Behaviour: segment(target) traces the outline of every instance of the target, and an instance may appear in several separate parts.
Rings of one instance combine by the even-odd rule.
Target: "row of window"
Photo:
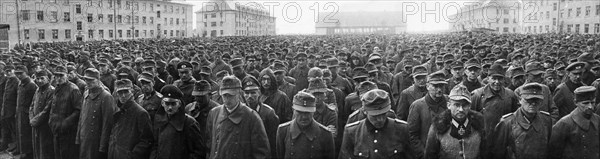
[[[593,30],[590,30],[590,24],[583,24],[583,33],[585,34],[592,33],[596,33],[594,34],[600,33],[600,23],[595,23],[594,26]],[[581,25],[579,24],[568,24],[566,28],[566,31],[568,33],[581,33],[580,31]],[[561,30],[565,28],[563,28],[561,27]]]
[[[91,13],[87,15],[87,22],[91,23],[96,22],[100,23],[104,22],[104,14],[98,14],[96,18]],[[164,18],[165,24],[176,25],[180,25],[181,23],[186,24],[185,19],[175,18]],[[115,19],[114,14],[108,14],[107,19],[108,23],[113,23],[114,19],[118,23],[123,23],[123,19],[122,15],[117,15]],[[21,10],[22,18],[20,18],[24,21],[31,21],[31,14],[33,14],[31,10]],[[58,12],[54,11],[50,11],[47,20],[50,22],[58,22]],[[154,17],[150,17],[142,16],[141,21],[142,24],[154,24]],[[36,11],[36,17],[37,21],[46,21],[45,16],[43,11]],[[63,12],[63,22],[71,22],[71,16],[70,12]],[[131,23],[131,16],[126,14],[124,23]],[[134,22],[138,24],[140,23],[140,16],[134,16]]]
[[[135,30],[132,36],[132,30],[126,30],[126,37],[130,39],[133,35],[137,38],[142,37],[154,37],[154,30],[142,30],[142,34],[140,34],[140,30]],[[185,37],[185,31],[181,30],[164,30],[163,33],[164,36],[173,37]],[[97,35],[99,39],[105,38],[105,30],[97,30],[97,34],[96,34],[96,30],[88,30],[88,39],[94,39],[95,35]],[[38,40],[46,40],[46,29],[37,29]],[[55,40],[59,38],[59,29],[51,29],[51,36],[50,38]],[[72,33],[70,29],[64,29],[64,39],[71,39]],[[25,39],[28,40],[30,39],[30,35],[31,29],[24,29],[23,34]],[[108,30],[108,38],[114,38],[115,34],[114,35],[114,30]],[[119,39],[123,37],[123,30],[118,30],[116,35]]]
[[[567,17],[573,17],[571,16],[580,17],[582,14],[582,9],[581,7],[577,7],[576,9],[575,7],[575,14],[573,14],[573,8],[571,8],[567,9]],[[591,6],[586,6],[585,8],[585,12],[584,16],[590,16],[591,14]],[[596,11],[595,15],[600,15],[600,5],[596,5],[595,7]],[[562,19],[564,16],[564,9],[561,9],[560,16]]]
[[[164,5],[158,4],[148,3],[129,1],[125,1],[125,5],[122,5],[122,0],[86,0],[87,7],[96,7],[101,8],[105,6],[106,6],[111,9],[112,9],[114,5],[118,9],[123,9],[128,10],[132,9],[138,11],[154,12],[156,8],[156,10],[161,10],[167,13],[180,14],[184,14],[186,13],[186,9],[185,7],[170,5]],[[81,5],[77,4],[75,9],[81,9]]]

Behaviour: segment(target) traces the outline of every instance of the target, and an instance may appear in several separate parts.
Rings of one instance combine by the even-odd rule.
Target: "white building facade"
[[[253,36],[276,35],[276,20],[267,9],[252,2],[237,2],[225,0],[216,0],[205,3],[202,7],[202,9],[196,12],[196,34],[202,37],[238,36]]]

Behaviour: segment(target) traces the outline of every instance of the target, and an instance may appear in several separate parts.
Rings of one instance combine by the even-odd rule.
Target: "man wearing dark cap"
[[[114,92],[114,83],[117,79],[116,75],[113,72],[108,64],[104,63],[103,63],[98,64],[98,65],[101,76],[100,75],[100,80],[104,85],[105,86],[109,88],[110,92]]]
[[[327,67],[328,69],[331,73],[331,82],[332,80],[331,86],[336,87],[341,90],[346,94],[352,93],[353,91],[353,87],[349,81],[346,78],[339,76],[339,63],[338,59],[334,58],[330,58],[326,60],[327,64]],[[339,97],[342,98],[344,97]]]
[[[425,146],[428,132],[434,117],[438,115],[447,109],[447,97],[444,93],[447,86],[445,75],[442,71],[438,71],[431,74],[427,77],[427,89],[428,93],[421,98],[412,103],[410,107],[407,119],[411,143],[411,147],[415,150],[415,154],[417,158],[422,158],[425,150]]]
[[[308,86],[308,77],[307,79],[309,69],[307,60],[308,58],[306,53],[298,53],[294,58],[297,63],[297,65],[292,68],[289,72],[290,75],[295,79],[296,79],[296,83],[295,83],[297,90],[301,90],[307,88]]]
[[[83,99],[83,94],[78,86],[68,80],[68,70],[63,66],[57,66],[54,73],[54,80],[56,83],[56,89],[52,96],[52,102],[50,106],[48,123],[52,132],[54,145],[54,158],[60,159],[61,158],[79,158],[79,147],[75,144],[75,140],[77,132],[77,124],[79,120]]]
[[[595,93],[597,90],[591,86],[581,86],[574,90],[574,98],[571,98],[577,107],[572,111],[570,112],[562,118],[553,126],[549,144],[549,158],[554,159],[577,158],[600,158],[600,142],[599,134],[600,130],[600,116],[594,113],[594,107],[596,106],[595,97]]]
[[[260,68],[260,65],[257,65],[257,60],[255,55],[249,55],[247,56],[246,57],[246,61],[247,65],[245,67],[245,72],[246,72],[251,75],[255,77],[255,78],[258,77],[258,76],[260,72],[263,68]]]
[[[543,97],[544,95],[543,101],[539,106],[539,110],[543,112],[545,112],[551,114],[553,123],[554,123],[560,119],[557,106],[554,104],[552,93],[548,86],[544,85],[544,81],[543,74],[544,72],[542,64],[538,62],[529,62],[525,64],[526,70],[526,79],[525,83],[527,84],[532,83],[538,83],[542,87]],[[522,90],[522,86],[514,90],[515,94],[519,96]]]
[[[526,82],[525,75],[525,70],[521,67],[516,67],[511,69],[510,68],[507,72],[507,75],[510,79],[511,80],[507,82],[509,82],[507,88],[511,90],[515,90],[517,88],[521,86]]]
[[[17,135],[16,117],[15,113],[17,105],[17,93],[19,86],[20,81],[15,75],[15,71],[16,71],[14,66],[11,65],[6,67],[5,72],[6,70],[6,80],[3,97],[2,111],[1,112],[0,117],[2,127],[2,146],[10,146],[8,150],[9,151],[16,155],[19,149],[17,145],[18,140]]]
[[[557,87],[560,83],[560,80],[558,76],[557,71],[552,68],[551,68],[547,70],[546,71],[544,74],[544,80],[543,84],[544,84],[549,87],[549,89],[551,92],[551,94],[554,94]]]
[[[239,58],[235,58],[230,61],[231,68],[232,66],[233,74],[239,79],[243,79],[247,76],[249,76],[249,74],[247,74],[245,69],[244,68],[244,62]]]
[[[343,126],[345,126],[345,124],[348,124],[356,122],[362,120],[366,118],[366,114],[365,110],[364,105],[363,106],[359,108],[353,112],[349,115],[347,120]],[[374,83],[370,81],[365,81],[360,84],[360,88],[359,86],[361,92],[367,92],[371,90],[378,89],[377,85]],[[395,112],[391,109],[386,113],[389,118],[396,119],[397,117]]]
[[[81,108],[81,114],[78,126],[76,138],[76,144],[79,144],[79,158],[98,159],[106,158],[108,150],[110,133],[112,126],[114,114],[117,110],[116,102],[111,94],[106,90],[101,87],[100,76],[100,72],[96,69],[90,68],[85,71],[84,78],[87,85],[87,89],[83,97],[83,104]]]
[[[346,125],[343,135],[342,145],[340,149],[339,158],[413,158],[416,152],[411,148],[410,144],[408,124],[404,121],[387,117],[386,113],[391,110],[391,104],[389,96],[387,92],[379,89],[375,89],[365,93],[361,97],[367,117],[362,120]]]
[[[32,154],[33,158],[55,157],[54,154],[52,133],[48,124],[48,117],[50,106],[55,89],[54,87],[50,85],[50,79],[46,70],[42,70],[35,73],[35,82],[39,87],[36,91],[34,95],[31,109],[29,111],[29,122],[33,130],[32,134],[33,152]]]
[[[265,68],[260,74],[258,79],[263,89],[262,88],[260,99],[261,102],[273,108],[275,112],[279,118],[280,123],[286,122],[291,120],[293,113],[290,106],[291,105],[291,101],[285,93],[278,89],[277,81],[273,72],[270,68]]]
[[[282,61],[275,61],[272,66],[273,68],[274,74],[278,85],[278,89],[284,92],[288,97],[288,98],[292,98],[299,90],[297,90],[296,85],[291,83],[286,80],[286,78],[290,77],[286,75],[287,73],[287,69]]]
[[[395,107],[397,115],[398,115],[398,119],[407,121],[410,106],[414,101],[423,97],[427,92],[427,77],[428,71],[423,65],[419,65],[414,67],[413,68],[411,77],[413,78],[414,84],[401,92]]]
[[[192,117],[185,114],[182,98],[184,94],[175,85],[167,85],[161,89],[160,93],[164,95],[161,101],[161,105],[162,107],[156,114],[155,120],[152,125],[154,141],[151,155],[150,158],[184,159],[191,158],[205,158],[209,149],[207,146],[207,139],[202,134],[201,128],[197,122]]]
[[[479,63],[479,60],[475,59],[469,59],[465,64],[465,68],[464,73],[466,78],[463,80],[461,84],[465,86],[469,92],[471,92],[476,89],[482,87],[482,83],[478,77],[480,76],[481,72],[481,67]]]
[[[481,114],[470,109],[471,104],[470,94],[464,85],[456,85],[450,92],[447,107],[449,108],[433,118],[433,121],[428,134],[425,152],[425,158],[429,159],[434,158],[483,158],[482,148],[484,132],[483,131],[483,118]]]
[[[133,78],[135,77],[139,77],[139,74],[136,76],[131,75],[132,72],[135,72],[129,67],[122,67],[118,69],[117,74],[117,80],[128,79],[131,81],[137,81]],[[141,88],[137,85],[133,85],[133,89],[132,92],[134,95],[134,97],[137,97],[142,94]],[[116,91],[113,91],[113,94],[116,94]]]
[[[471,100],[473,101],[471,109],[476,111],[482,113],[484,117],[485,126],[484,128],[485,134],[489,134],[493,133],[494,127],[500,120],[503,115],[513,112],[518,109],[518,98],[513,91],[509,89],[504,86],[505,75],[504,68],[499,64],[495,64],[491,66],[489,71],[488,84],[481,88],[477,89],[472,92]],[[487,135],[488,141],[492,140],[490,135]],[[490,148],[489,142],[487,142],[485,147]]]
[[[586,53],[583,53],[577,57],[577,61],[585,63],[584,72],[582,72],[581,78],[583,83],[586,85],[590,85],[596,80],[596,76],[594,74],[591,70],[593,66],[594,58],[594,54],[589,53],[585,52]]]
[[[193,90],[194,84],[196,80],[192,76],[192,64],[186,61],[182,61],[184,62],[180,62],[177,66],[177,70],[179,74],[180,78],[181,79],[174,81],[173,85],[177,86],[184,94],[183,98],[182,99],[184,103],[185,104],[192,103],[193,101],[193,97],[191,94]]]
[[[265,126],[265,130],[269,139],[269,143],[271,150],[271,157],[275,157],[276,135],[277,128],[280,122],[278,117],[273,109],[268,105],[264,104],[260,101],[261,91],[263,89],[258,80],[252,76],[246,76],[242,81],[242,86],[244,93],[244,98],[248,107],[257,112],[261,118],[264,126]]]
[[[159,92],[155,90],[155,81],[152,74],[149,72],[143,72],[138,76],[138,80],[137,80],[141,90],[141,95],[137,96],[136,101],[140,106],[146,110],[150,117],[151,121],[154,121],[155,115],[157,111],[161,108],[161,101],[163,97],[163,95],[159,93]]]
[[[80,91],[79,91],[82,95],[85,90],[86,83],[85,82],[75,70],[75,64],[73,63],[67,63],[67,65],[65,66],[57,66],[55,70],[62,69],[66,72],[66,77],[68,81],[74,84],[78,87]],[[57,86],[56,81],[53,81],[53,85]],[[55,72],[57,72],[56,70]]]
[[[450,71],[452,75],[452,78],[447,79],[448,85],[447,85],[448,87],[446,91],[448,92],[454,88],[454,86],[458,85],[458,84],[462,83],[464,74],[464,66],[463,62],[456,60],[458,61],[454,61],[451,65],[451,69]]]
[[[585,69],[585,63],[581,62],[576,62],[567,66],[566,70],[568,73],[568,78],[563,82],[557,86],[553,99],[554,102],[558,108],[559,118],[561,118],[569,113],[578,106],[570,99],[573,99],[574,95],[573,93],[575,89],[581,86],[586,85],[582,83],[582,74]]]
[[[214,108],[210,111],[207,124],[207,129],[210,134],[209,142],[210,148],[209,159],[232,158],[269,158],[270,152],[269,141],[262,120],[257,112],[252,110],[243,102],[241,81],[234,76],[227,76],[223,78],[221,87],[219,92],[223,98],[223,105]],[[223,131],[226,127],[227,131]]]
[[[328,128],[315,121],[313,117],[315,112],[316,112],[315,97],[308,93],[304,92],[300,92],[295,96],[294,96],[292,108],[294,109],[294,119],[278,126],[276,140],[276,155],[274,158],[288,159],[303,158],[315,158],[328,159],[335,158],[336,154],[335,153],[334,139]],[[315,145],[320,145],[317,147],[313,146]]]
[[[309,87],[303,91],[310,93],[316,98],[316,108],[317,110],[314,115],[315,121],[327,127],[334,135],[335,138],[337,133],[336,127],[337,129],[337,117],[338,115],[336,109],[338,108],[326,103],[327,97],[326,93],[330,91],[325,85],[324,81],[320,78],[315,79],[311,79],[309,83]]]
[[[205,80],[196,81],[192,94],[194,97],[194,102],[189,104],[185,108],[185,113],[193,117],[199,124],[200,128],[205,128],[206,126],[209,111],[213,108],[218,106],[219,104],[214,101],[210,99],[212,93],[210,84]],[[205,139],[209,137],[208,136],[209,132],[203,131],[202,135],[203,135]]]
[[[153,142],[152,128],[151,127],[152,122],[147,111],[134,101],[133,83],[128,79],[121,79],[115,82],[115,89],[118,109],[113,116],[114,121],[112,124],[108,150],[108,159],[117,159],[133,157],[134,158],[148,158],[151,150],[151,146]],[[123,151],[123,148],[128,148],[128,151]]]
[[[18,65],[14,71],[16,76],[20,81],[18,86],[17,95],[16,116],[17,126],[17,134],[19,150],[21,157],[26,158],[33,158],[32,153],[33,153],[32,136],[32,128],[29,122],[29,112],[33,98],[38,87],[30,77],[29,77],[27,68],[22,65]]]

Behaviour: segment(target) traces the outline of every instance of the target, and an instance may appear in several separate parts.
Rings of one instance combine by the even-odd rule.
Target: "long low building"
[[[315,22],[316,34],[321,35],[348,34],[398,34],[406,32],[406,22],[403,21],[401,17],[403,16],[402,12],[338,12],[334,13],[330,12],[320,12],[318,22]]]
[[[19,43],[44,42],[69,41],[82,41],[112,39],[160,38],[183,37],[191,37],[193,30],[193,5],[172,2],[168,0],[27,0],[29,1],[7,2],[0,3],[0,26],[5,26],[5,35],[0,29],[0,44],[5,38],[11,47]]]

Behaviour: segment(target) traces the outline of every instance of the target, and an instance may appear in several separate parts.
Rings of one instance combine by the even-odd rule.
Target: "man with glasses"
[[[562,118],[552,127],[552,131],[549,143],[549,157],[553,159],[568,158],[598,158],[600,155],[600,145],[600,139],[599,135],[600,129],[600,116],[593,113],[596,105],[595,98],[595,93],[597,90],[591,86],[581,86],[574,90],[574,94],[571,99],[575,103],[576,107],[570,112]]]
[[[29,112],[33,98],[38,87],[34,82],[28,75],[28,69],[22,65],[18,65],[14,71],[16,76],[20,81],[18,86],[17,95],[17,102],[15,114],[16,114],[16,121],[18,144],[18,149],[20,153],[20,158],[33,158],[32,153],[33,153],[32,136],[32,128],[29,121]]]
[[[79,158],[98,159],[102,159],[107,157],[107,153],[110,135],[110,131],[112,127],[113,115],[117,110],[116,102],[111,94],[101,86],[100,77],[100,72],[96,69],[90,68],[85,71],[84,77],[88,88],[83,97],[84,102],[81,111],[81,115],[78,126],[76,140],[76,144],[79,144]]]
[[[301,52],[297,54],[294,58],[297,62],[297,65],[289,71],[289,73],[295,80],[296,78],[296,83],[295,83],[297,90],[301,90],[307,88],[308,86],[308,72],[310,68],[307,61],[307,57],[308,57],[306,53]]]
[[[410,106],[414,101],[423,97],[427,92],[427,75],[428,73],[427,68],[422,65],[412,67],[412,72],[411,77],[413,78],[414,84],[401,92],[397,102],[395,109],[398,116],[398,119],[406,121],[408,117],[409,111]]]
[[[582,74],[585,68],[585,63],[581,62],[572,63],[565,68],[568,73],[568,77],[566,81],[557,86],[553,99],[554,102],[558,108],[559,118],[561,118],[566,115],[570,113],[577,107],[574,101],[572,100],[574,96],[573,91],[571,91],[581,86],[586,85],[582,83]]]
[[[175,81],[173,84],[174,85],[180,89],[184,94],[183,98],[182,99],[185,105],[193,102],[193,98],[192,93],[194,84],[196,80],[192,76],[192,64],[186,61],[184,61],[177,64],[177,70],[179,73],[180,79]]]
[[[425,152],[425,147],[427,139],[427,135],[430,127],[433,121],[433,117],[438,115],[443,112],[447,109],[447,97],[444,93],[447,87],[447,83],[445,80],[445,75],[442,71],[438,71],[431,74],[427,77],[427,89],[428,93],[423,97],[417,100],[411,104],[409,111],[407,120],[408,124],[408,129],[411,143],[411,147],[415,152],[415,156],[422,159]]]

